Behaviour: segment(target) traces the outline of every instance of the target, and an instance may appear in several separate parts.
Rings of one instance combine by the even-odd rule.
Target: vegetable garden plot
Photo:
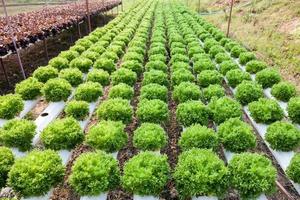
[[[119,16],[106,26],[77,41],[75,45],[49,62],[49,66],[37,69],[33,76],[20,84],[14,95],[1,96],[8,101],[0,106],[1,117],[9,119],[0,130],[0,152],[3,164],[1,170],[0,186],[9,186],[21,196],[26,198],[36,196],[41,199],[50,191],[51,199],[160,199],[189,199],[229,199],[233,196],[239,199],[266,199],[274,193],[284,199],[292,197],[298,198],[300,194],[292,194],[293,187],[284,188],[291,194],[276,193],[276,186],[283,186],[277,180],[279,168],[273,164],[269,158],[276,158],[280,165],[280,160],[276,152],[281,152],[280,157],[294,151],[294,155],[286,170],[286,174],[280,176],[298,182],[298,167],[299,157],[295,149],[299,147],[300,135],[299,128],[292,123],[299,123],[299,100],[293,86],[281,80],[276,73],[235,42],[228,38],[212,25],[199,18],[197,14],[177,3],[155,0],[151,1],[141,1],[133,8]],[[46,125],[39,129],[36,122],[46,111],[41,112],[39,117],[32,120],[15,118],[23,108],[23,100],[28,99],[44,98],[49,102],[47,109],[59,101],[62,106]],[[269,152],[262,152],[261,142],[266,143],[274,155],[264,156]],[[25,154],[15,160],[11,148],[17,148]],[[258,126],[265,126],[263,141],[259,141],[254,133],[262,134]],[[275,99],[288,102],[286,114]],[[249,108],[250,123],[243,120],[245,108]],[[268,87],[272,87],[272,98],[264,98]],[[233,96],[226,88],[228,84],[232,88]],[[32,187],[33,181],[39,181],[38,187]],[[11,102],[18,106],[9,108]],[[37,140],[32,146],[32,141],[35,136]],[[233,57],[239,57],[238,64]],[[66,159],[61,155],[68,153]],[[48,115],[52,113],[50,108]]]

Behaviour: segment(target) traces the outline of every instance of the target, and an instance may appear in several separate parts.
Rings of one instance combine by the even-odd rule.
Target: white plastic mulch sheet
[[[49,200],[50,197],[53,191],[53,189],[51,189],[48,193],[43,196],[39,196],[29,197],[25,197],[27,198],[22,197],[21,200]]]
[[[84,196],[80,197],[80,200],[106,200],[107,198],[108,193],[102,193],[102,194],[95,196]]]
[[[151,196],[144,196],[134,195],[133,198],[133,200],[159,200],[159,197]]]
[[[35,145],[39,142],[40,136],[40,134],[44,128],[46,128],[48,124],[58,117],[64,108],[66,104],[64,101],[59,101],[61,102],[53,102],[49,103],[48,107],[41,113],[35,121],[36,127],[37,125],[36,134],[33,139],[33,145]]]
[[[218,200],[218,197],[212,196],[201,196],[197,197],[192,197],[192,200]]]

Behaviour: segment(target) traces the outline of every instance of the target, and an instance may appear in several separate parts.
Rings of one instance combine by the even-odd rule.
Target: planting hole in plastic
[[[42,113],[41,116],[44,117],[50,115],[47,113]]]

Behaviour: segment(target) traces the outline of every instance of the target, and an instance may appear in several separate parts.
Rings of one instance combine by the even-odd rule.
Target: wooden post
[[[121,10],[123,13],[123,0],[121,0]]]
[[[92,31],[91,24],[90,14],[89,9],[89,4],[88,0],[86,0],[86,11],[88,22],[88,29],[89,33]]]
[[[16,51],[18,61],[20,69],[21,69],[21,74],[22,72],[23,79],[26,79],[26,76],[23,66],[19,52],[19,50],[18,50],[14,34],[13,35],[13,31],[12,29],[6,8],[5,2],[6,1],[2,0],[2,3],[5,15],[7,25],[8,25],[10,30],[13,43],[14,47]]]
[[[6,70],[4,65],[3,60],[1,57],[0,60],[1,67],[4,73],[5,78],[9,88],[11,87],[8,77]]]
[[[230,28],[232,15],[232,11],[234,2],[234,0],[231,0],[230,9],[230,13],[228,21],[227,33],[226,36],[229,37]]]

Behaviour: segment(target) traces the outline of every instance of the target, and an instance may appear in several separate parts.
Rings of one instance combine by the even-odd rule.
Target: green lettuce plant
[[[0,144],[10,147],[15,147],[19,149],[21,151],[26,151],[30,149],[31,147],[32,140],[35,134],[36,125],[31,121],[24,119],[12,119],[7,122],[0,130]]]
[[[128,85],[133,86],[135,83],[137,79],[137,74],[134,72],[128,69],[124,68],[121,68],[112,73],[111,78],[113,86],[114,85],[116,85],[120,83],[124,83]]]
[[[168,97],[168,90],[166,86],[163,86],[155,83],[151,83],[151,84],[146,85],[141,88],[140,93],[140,99],[147,99],[149,100],[154,99],[158,99],[166,102]]]
[[[93,67],[97,69],[101,69],[105,71],[106,71],[111,74],[113,72],[117,69],[116,68],[114,61],[111,59],[105,59],[101,58],[103,59],[99,59],[95,61]]]
[[[52,188],[58,185],[62,181],[64,176],[65,168],[62,164],[62,160],[56,152],[52,150],[38,151],[40,150],[34,150],[27,154],[26,156],[16,160],[15,164],[12,166],[10,171],[8,175],[8,185],[13,188],[14,191],[19,193],[22,197],[38,196],[45,195]]]
[[[174,87],[173,95],[173,99],[178,103],[182,103],[187,101],[190,100],[199,100],[201,95],[200,87],[195,84],[190,82],[183,82],[178,85]]]
[[[219,64],[226,61],[231,61],[231,57],[227,54],[225,53],[218,53],[215,57],[216,64],[217,63]]]
[[[57,70],[61,70],[69,67],[69,63],[68,59],[61,57],[57,56],[59,57],[52,58],[49,62],[49,65],[57,69]]]
[[[168,86],[168,78],[167,74],[159,70],[152,70],[148,72],[145,72],[144,74],[144,78],[142,82],[142,85],[147,85],[153,83],[155,83],[161,85]]]
[[[228,85],[234,88],[245,80],[251,80],[251,77],[249,73],[247,72],[243,72],[242,70],[238,69],[233,69],[229,71],[226,74],[226,78],[228,82]]]
[[[70,62],[70,67],[73,68],[77,68],[84,73],[87,73],[89,70],[93,65],[93,61],[87,58],[83,57],[79,57],[74,59]]]
[[[42,89],[42,92],[47,101],[55,102],[58,101],[66,101],[71,94],[72,90],[72,86],[71,85],[67,80],[59,78],[54,78],[56,79],[51,79],[47,81],[44,85]]]
[[[194,72],[198,74],[205,70],[212,70],[216,69],[216,67],[214,63],[208,58],[204,58],[200,59],[193,63],[193,66]]]
[[[67,103],[65,108],[64,111],[68,117],[72,117],[78,120],[84,120],[89,114],[89,104],[85,101],[81,101],[73,100]]]
[[[256,60],[256,57],[254,53],[250,52],[244,52],[239,55],[239,60],[240,64],[245,65],[246,65],[249,61]]]
[[[53,67],[49,66],[43,66],[45,67],[40,67],[36,69],[33,73],[33,77],[37,79],[39,82],[46,83],[48,80],[58,77],[58,73],[59,74],[57,69]]]
[[[72,167],[72,171],[69,177],[68,181],[73,189],[82,196],[89,196],[98,195],[102,193],[107,192],[114,189],[118,186],[120,179],[120,170],[117,162],[112,156],[105,153],[101,151],[94,152],[89,152],[81,154],[76,160]]]
[[[292,97],[296,96],[297,93],[295,85],[291,83],[284,81],[285,82],[280,82],[276,84],[274,84],[271,90],[271,94],[277,99],[281,101],[288,102]]]
[[[261,85],[253,81],[244,81],[236,87],[236,90],[235,97],[242,105],[246,105],[251,102],[256,101],[264,96],[263,89]]]
[[[71,117],[66,117],[68,118],[58,119],[52,122],[42,131],[41,136],[41,140],[45,147],[50,149],[57,150],[69,149],[68,150],[75,148],[76,145],[82,142],[84,138],[84,134],[80,126],[78,121]]]
[[[173,63],[171,67],[172,71],[173,72],[181,69],[190,70],[191,68],[189,64],[190,63],[182,62],[176,62],[174,63]]]
[[[203,89],[203,99],[208,102],[214,97],[216,98],[220,98],[224,96],[225,96],[225,91],[223,87],[219,85],[209,85],[209,86]]]
[[[83,81],[83,74],[79,69],[75,68],[69,68],[61,70],[59,74],[59,78],[65,79],[66,80],[74,87],[75,87],[82,83]]]
[[[196,124],[186,128],[187,129],[182,132],[179,142],[179,146],[184,152],[193,148],[206,149],[211,149],[215,150],[217,148],[218,144],[218,138],[217,134],[213,131],[213,129],[202,126],[198,124]]]
[[[22,99],[20,95],[16,94],[8,94],[6,95],[0,96],[0,118],[5,119],[12,119],[22,111],[24,107],[24,104]]]
[[[93,102],[97,101],[98,98],[103,95],[103,89],[101,85],[99,83],[95,82],[87,82],[80,84],[77,88],[75,92],[74,96],[76,100],[81,100],[89,102]]]
[[[267,64],[265,62],[256,60],[251,60],[253,61],[249,61],[246,65],[246,71],[252,74],[254,74],[266,68],[267,68]]]
[[[145,99],[141,101],[140,101],[136,112],[137,118],[142,122],[162,123],[167,121],[169,117],[169,112],[168,105],[164,102],[158,99],[149,100]]]
[[[137,61],[139,63],[143,63],[144,61],[144,55],[142,54],[140,54],[136,52],[128,52],[124,55],[123,60],[123,62],[128,61]]]
[[[170,61],[171,65],[172,64],[176,62],[184,62],[188,63],[189,61],[189,57],[183,54],[174,54],[176,55],[172,55]]]
[[[230,182],[233,187],[237,190],[241,197],[246,199],[249,198],[256,198],[262,194],[266,193],[267,194],[273,193],[276,189],[275,185],[277,173],[270,160],[263,156],[256,153],[243,153],[239,154],[235,154],[228,166],[230,174]]]
[[[295,123],[296,123],[300,124],[300,97],[294,97],[289,100],[287,109],[289,118]]]
[[[207,126],[208,124],[210,113],[209,109],[200,101],[186,101],[188,102],[181,103],[177,106],[176,113],[176,118],[180,124],[181,124],[186,127],[190,126],[194,124],[199,124]]]
[[[246,49],[242,47],[237,45],[238,46],[234,46],[231,50],[231,56],[233,56],[235,58],[239,58],[240,54],[246,52]]]
[[[85,142],[92,147],[99,150],[102,150],[109,153],[118,151],[124,147],[127,143],[127,135],[125,131],[124,132],[125,126],[122,122],[108,121],[102,121],[97,124],[91,127],[86,137]]]
[[[261,98],[257,101],[252,102],[247,106],[249,106],[249,110],[252,118],[258,123],[264,123],[269,124],[276,121],[281,120],[284,116],[284,115],[283,111],[279,105],[276,100],[269,99],[263,98]]]
[[[223,61],[220,65],[220,73],[224,75],[226,75],[227,72],[231,70],[238,69],[239,69],[239,67],[236,63],[231,60],[225,60],[227,61]]]
[[[102,54],[99,58],[101,60],[112,60],[115,64],[119,58],[117,54],[115,52],[107,50],[107,51]]]
[[[144,68],[143,70],[143,66],[142,64],[138,62],[133,60],[134,61],[126,61],[121,64],[121,67],[123,67],[127,69],[129,69],[133,71],[139,75],[143,72]]]
[[[159,70],[165,72],[167,72],[168,67],[167,66],[164,62],[160,61],[150,61],[145,65],[145,69],[148,71],[153,70]]]
[[[211,47],[209,51],[209,53],[211,57],[211,58],[215,58],[216,55],[220,53],[225,53],[225,49],[221,46],[219,45],[215,45]]]
[[[272,149],[282,151],[290,151],[295,149],[300,146],[300,131],[292,124],[288,122],[284,122],[279,121],[272,123],[267,129],[267,131],[265,137],[267,141],[268,142],[269,142]]]
[[[72,50],[68,50],[66,51],[62,51],[59,55],[59,57],[66,58],[69,62],[76,58],[80,56],[80,54],[76,51]]]
[[[174,172],[173,177],[175,181],[175,185],[178,192],[181,198],[184,199],[195,196],[203,196],[201,195],[210,196],[210,195],[217,196],[221,196],[225,192],[228,187],[228,177],[229,173],[224,163],[215,153],[210,150],[206,149],[192,149],[181,154],[180,153],[177,165]]]
[[[101,69],[94,69],[90,71],[87,75],[87,81],[94,82],[96,82],[103,86],[105,86],[109,85],[110,81],[110,77],[108,72]]]
[[[292,159],[286,171],[287,176],[293,181],[296,183],[300,183],[300,154],[298,153],[296,153]]]
[[[262,85],[263,89],[264,88],[272,87],[275,84],[280,82],[281,80],[281,76],[278,71],[275,70],[270,68],[267,68],[260,71],[256,74],[256,78],[255,79],[258,83]]]
[[[130,123],[132,120],[133,110],[131,106],[129,101],[119,98],[113,98],[115,99],[110,99],[105,101],[101,103],[99,107],[98,106],[97,114],[100,119],[105,120],[121,121],[126,124]]]
[[[69,50],[75,51],[79,53],[80,54],[84,52],[85,51],[85,47],[84,47],[80,45],[75,45],[71,47],[70,48]]]
[[[171,78],[173,86],[178,85],[183,82],[193,82],[195,79],[194,75],[188,70],[184,69],[180,69],[172,73]]]
[[[94,62],[99,58],[100,54],[94,51],[88,50],[86,51],[81,54],[81,57],[87,58],[93,61]]]
[[[132,87],[124,83],[119,83],[119,84],[114,86],[110,88],[109,94],[109,98],[120,98],[130,100],[133,98],[134,92],[134,91]]]
[[[158,196],[163,190],[167,183],[169,179],[170,173],[170,168],[167,159],[167,155],[157,155],[151,152],[142,152],[135,156],[125,163],[124,168],[124,173],[121,179],[122,185],[125,190],[132,193],[139,195],[145,195]]]
[[[162,149],[167,143],[167,135],[163,128],[160,125],[151,123],[142,123],[140,127],[139,127],[134,131],[133,142],[133,146],[137,148],[138,149],[145,151],[150,150],[148,151],[153,151]]]
[[[6,184],[7,177],[8,173],[9,172],[11,168],[14,163],[14,157],[12,152],[11,149],[10,149],[6,147],[0,146],[0,188],[4,187]]]
[[[242,108],[240,104],[235,100],[231,98],[227,97],[223,97],[218,99],[214,98],[212,99],[208,106],[210,109],[212,113],[213,119],[217,124],[219,124],[231,118],[236,118],[234,117],[241,118],[242,116]]]
[[[243,152],[256,147],[256,139],[255,135],[251,126],[237,118],[232,118],[228,120],[219,125],[218,130],[218,135],[220,139],[221,142],[226,150],[237,153]]]
[[[161,54],[153,54],[155,55],[150,55],[149,57],[149,61],[158,61],[156,60],[161,61],[165,63],[166,63],[167,60],[165,55]]]
[[[19,83],[16,84],[15,89],[15,93],[21,95],[22,99],[25,100],[31,100],[35,99],[39,96],[41,95],[41,88],[43,87],[43,83],[39,82],[36,78],[30,77],[24,80]]]
[[[210,85],[211,84],[221,84],[223,77],[218,71],[214,70],[204,70],[199,74],[197,78],[198,82],[201,87],[206,87]]]

